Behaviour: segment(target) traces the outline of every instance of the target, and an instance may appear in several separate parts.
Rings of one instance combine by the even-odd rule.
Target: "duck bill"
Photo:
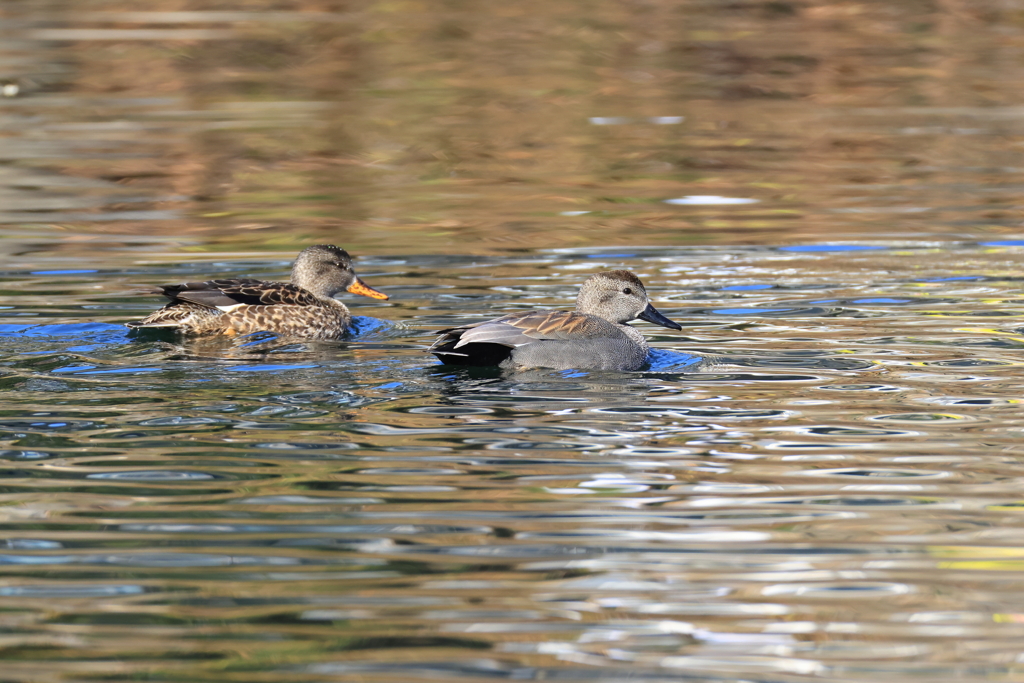
[[[644,311],[639,314],[638,318],[657,325],[672,329],[681,330],[682,326],[664,316],[649,303]]]
[[[348,292],[377,299],[385,300],[389,299],[389,296],[365,284],[362,280],[357,277],[347,289]]]

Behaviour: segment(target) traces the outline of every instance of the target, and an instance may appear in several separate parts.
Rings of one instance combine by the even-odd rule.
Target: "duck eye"
[[[632,294],[632,292],[631,288],[627,287],[622,290],[622,293],[628,295]]]

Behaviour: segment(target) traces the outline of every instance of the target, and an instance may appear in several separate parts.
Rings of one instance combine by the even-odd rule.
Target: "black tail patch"
[[[497,366],[509,358],[513,350],[511,347],[499,344],[485,343],[477,343],[467,344],[456,349],[454,348],[458,340],[454,339],[431,350],[445,365],[478,366]]]

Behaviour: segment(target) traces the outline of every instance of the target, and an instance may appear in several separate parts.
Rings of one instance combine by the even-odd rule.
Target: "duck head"
[[[389,296],[365,284],[354,272],[350,256],[345,250],[333,245],[313,245],[302,250],[297,257],[292,269],[291,282],[319,296],[330,298],[342,290],[377,299],[387,300]]]
[[[614,270],[594,274],[584,282],[577,297],[576,312],[597,316],[618,324],[623,324],[638,318],[667,328],[681,330],[681,326],[658,312],[649,301],[644,285],[636,275],[627,270]]]

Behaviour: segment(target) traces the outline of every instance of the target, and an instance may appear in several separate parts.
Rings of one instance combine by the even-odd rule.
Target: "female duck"
[[[334,245],[313,245],[300,252],[293,266],[290,283],[249,279],[224,279],[163,286],[161,292],[171,302],[142,320],[126,323],[129,328],[172,328],[183,333],[195,335],[218,334],[232,336],[264,331],[286,336],[318,340],[333,340],[343,336],[351,324],[351,315],[346,306],[331,297],[342,290],[378,299],[389,299],[387,295],[368,286],[354,274],[349,253]]]
[[[649,302],[644,285],[635,274],[624,269],[593,274],[581,287],[574,312],[538,310],[512,314],[481,323],[443,330],[440,338],[428,349],[445,364],[500,367],[517,370],[532,368],[622,370],[636,370],[646,365],[649,348],[641,332],[626,323],[637,318],[679,331],[681,326],[662,315]]]

